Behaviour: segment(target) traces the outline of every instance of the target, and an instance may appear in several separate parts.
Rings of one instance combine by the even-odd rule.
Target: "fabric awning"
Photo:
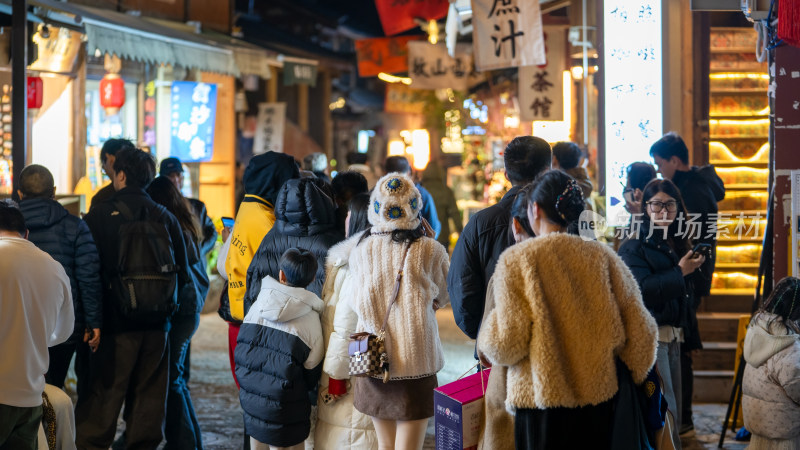
[[[31,5],[49,10],[72,15],[82,20],[88,43],[88,50],[90,54],[97,52],[112,54],[128,59],[156,64],[167,64],[238,76],[239,72],[232,50],[192,33],[188,33],[132,15],[101,9],[52,0],[29,0]]]

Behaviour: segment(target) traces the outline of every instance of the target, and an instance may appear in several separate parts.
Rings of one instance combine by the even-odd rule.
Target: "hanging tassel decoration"
[[[777,34],[779,39],[781,39],[786,43],[796,47],[800,47],[800,0],[781,0],[777,2],[778,11],[777,15],[778,17]]]

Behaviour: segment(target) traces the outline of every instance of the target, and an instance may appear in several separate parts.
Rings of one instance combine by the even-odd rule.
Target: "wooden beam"
[[[306,84],[299,84],[297,87],[298,117],[298,126],[304,133],[308,133],[309,129],[309,86]]]

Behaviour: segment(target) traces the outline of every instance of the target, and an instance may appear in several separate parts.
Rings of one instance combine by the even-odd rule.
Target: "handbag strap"
[[[386,327],[388,323],[389,314],[393,306],[397,299],[401,282],[403,275],[403,271],[407,257],[411,244],[410,242],[405,250],[401,266],[397,274],[393,294],[385,315],[382,326],[379,332],[379,335],[383,335],[385,333]]]

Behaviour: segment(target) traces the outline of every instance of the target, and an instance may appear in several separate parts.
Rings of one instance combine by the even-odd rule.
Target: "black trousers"
[[[690,351],[684,351],[682,347],[680,356],[681,370],[682,403],[681,414],[681,418],[682,424],[678,425],[693,425],[692,416],[693,381],[693,362]]]
[[[65,380],[67,375],[70,363],[75,352],[79,342],[82,343],[83,331],[82,326],[80,332],[76,331],[64,342],[55,346],[48,348],[49,358],[49,363],[48,370],[45,376],[46,383],[57,387],[63,389]]]
[[[594,406],[588,406],[577,408],[517,409],[514,421],[514,428],[515,448],[519,450],[548,450],[575,449],[610,450],[613,410],[614,404],[613,399]]]
[[[115,436],[117,421],[124,401],[125,405],[124,419],[126,423],[125,435],[128,448],[157,448],[163,438],[168,382],[168,352],[167,333],[163,331],[140,331],[107,335],[103,336],[97,352],[91,356],[88,394],[79,399],[76,409],[77,448],[82,449],[109,449]]]
[[[0,404],[0,450],[36,450],[38,447],[38,432],[42,416],[42,409],[41,405],[34,407],[17,407]]]

